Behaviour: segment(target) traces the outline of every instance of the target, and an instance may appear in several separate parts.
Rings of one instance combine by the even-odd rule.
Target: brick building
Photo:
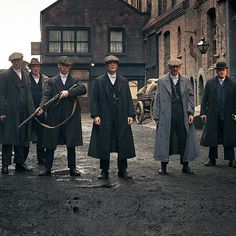
[[[236,0],[225,0],[151,0],[151,15],[149,21],[144,27],[145,59],[146,64],[145,66],[146,78],[158,77],[164,74],[168,71],[167,63],[172,56],[175,56],[182,60],[182,72],[189,76],[193,85],[195,94],[195,105],[200,104],[203,90],[206,81],[215,75],[214,68],[214,64],[221,59],[226,61],[230,67],[229,73],[232,78],[236,79],[236,59],[235,55],[236,51]],[[202,37],[210,44],[206,54],[201,54],[196,46]]]
[[[82,106],[84,111],[88,112],[92,85],[95,77],[105,72],[104,65],[104,57],[110,54],[118,56],[120,60],[119,72],[128,78],[134,99],[135,98],[138,88],[143,86],[145,73],[143,38],[143,33],[142,29],[147,21],[147,14],[138,10],[126,2],[121,0],[58,0],[41,12],[41,32],[40,53],[42,65],[42,69],[45,74],[52,76],[58,73],[57,66],[58,58],[62,55],[72,56],[74,63],[72,73],[76,76],[82,79],[88,90],[88,94],[82,98]],[[37,48],[37,43],[32,45]]]

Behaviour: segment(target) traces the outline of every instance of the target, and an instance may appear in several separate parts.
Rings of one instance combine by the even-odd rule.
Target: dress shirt
[[[170,77],[172,80],[175,86],[178,82],[179,78],[179,74],[175,76],[170,73]]]
[[[221,86],[222,85],[223,85],[225,78],[219,78],[218,76],[218,80]]]
[[[107,73],[110,80],[113,85],[115,84],[116,78],[117,77],[116,73],[112,75],[108,73]]]
[[[60,71],[60,75],[63,85],[65,85],[67,78],[68,74],[64,75],[66,74],[62,74]]]
[[[22,78],[21,69],[19,69],[17,70],[13,69],[18,76],[21,81]]]
[[[39,82],[39,76],[40,75],[36,76],[32,74],[34,81],[35,79],[36,84],[40,83]]]

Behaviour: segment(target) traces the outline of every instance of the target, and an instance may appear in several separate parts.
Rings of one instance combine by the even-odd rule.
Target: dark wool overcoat
[[[110,149],[112,140],[111,125],[111,114],[109,98],[109,84],[105,81],[110,79],[107,74],[105,74],[95,79],[92,95],[91,114],[92,119],[97,116],[101,117],[101,122],[100,126],[93,124],[91,138],[88,153],[88,155],[97,158],[103,159],[109,157],[111,151]],[[133,137],[131,127],[128,123],[128,117],[134,117],[135,113],[130,90],[129,87],[128,80],[124,77],[120,75],[117,75],[118,91],[118,125],[119,129],[118,134],[118,153],[119,157],[125,159],[135,157],[135,151]]]
[[[81,111],[78,96],[85,95],[87,91],[85,87],[76,80],[69,75],[67,78],[65,86],[63,84],[59,74],[56,76],[48,79],[45,83],[43,91],[43,95],[40,106],[41,106],[63,90],[67,90],[75,84],[78,85],[69,91],[69,96],[53,104],[47,108],[46,113],[45,123],[50,126],[55,126],[59,124],[68,117],[72,114],[74,104],[76,99],[77,104],[73,115],[64,125],[54,129],[45,128],[44,132],[43,147],[50,149],[56,149],[57,145],[65,144],[68,148],[69,147],[79,146],[83,144],[82,139]],[[61,141],[60,135],[63,135],[63,144]],[[60,131],[63,129],[63,132]]]
[[[12,67],[0,74],[0,115],[3,114],[7,116],[5,122],[0,124],[0,143],[8,145],[20,145],[22,144],[28,146],[31,138],[31,122],[27,123],[26,125],[22,126],[21,131],[25,132],[25,136],[24,140],[19,140],[20,134],[19,136],[19,131],[20,131],[18,127],[20,123],[20,101],[21,95],[19,85],[18,83],[20,79]],[[29,76],[25,71],[21,70],[22,76],[22,82],[24,82],[26,88],[24,96],[26,99],[25,104],[26,104],[24,117],[27,118],[33,113],[34,109],[31,93],[31,89]]]
[[[200,143],[201,145],[211,147],[216,146],[220,143],[218,139],[217,132],[218,105],[218,78],[216,77],[208,81],[207,81],[203,95],[201,106],[201,110],[200,115],[207,115],[207,123],[205,124]],[[236,114],[236,83],[227,77],[224,82],[225,89],[224,112],[224,121],[223,142],[224,147],[236,147],[236,122],[232,118],[232,114]]]

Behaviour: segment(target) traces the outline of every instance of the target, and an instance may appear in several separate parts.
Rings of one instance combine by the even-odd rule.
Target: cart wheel
[[[144,107],[143,102],[139,101],[138,102],[136,106],[136,115],[135,119],[136,117],[136,122],[139,124],[141,124],[143,120],[144,116]]]
[[[152,120],[153,121],[154,121],[153,116],[153,111],[154,103],[154,99],[152,99],[150,103],[150,116]]]

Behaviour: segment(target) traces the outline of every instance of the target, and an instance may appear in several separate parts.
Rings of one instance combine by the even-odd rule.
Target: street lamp
[[[200,38],[202,39],[198,42],[197,47],[199,50],[201,54],[205,54],[207,52],[209,45],[210,44],[206,42],[204,37],[202,38]]]

